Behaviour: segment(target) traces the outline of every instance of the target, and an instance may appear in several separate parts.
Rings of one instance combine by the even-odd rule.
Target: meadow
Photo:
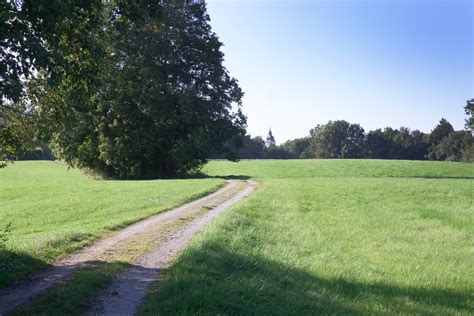
[[[276,161],[243,161],[236,163],[213,161],[206,166],[205,171],[210,176],[238,176],[258,179],[260,186],[254,194],[219,218],[190,244],[153,288],[141,310],[142,315],[167,314],[317,314],[474,314],[474,254],[474,165],[461,163],[365,160],[314,160]]]
[[[0,223],[13,222],[0,263],[0,285],[6,284],[92,241],[132,222],[215,190],[223,184],[222,177],[251,178],[258,182],[258,188],[252,195],[225,212],[191,242],[167,270],[162,272],[140,309],[142,315],[171,314],[299,314],[437,314],[468,315],[474,312],[474,281],[472,277],[474,262],[474,165],[465,163],[367,160],[245,160],[238,162],[212,161],[203,168],[204,176],[195,179],[138,181],[90,180],[78,170],[68,169],[58,162],[19,162],[0,171]],[[93,296],[121,270],[127,262],[111,262],[79,271],[67,282],[48,292],[12,314],[80,314]]]
[[[11,222],[10,232],[5,235],[7,239],[3,249],[0,248],[0,287],[44,266],[110,232],[131,223],[214,191],[225,182],[221,179],[200,179],[133,181],[90,180],[78,169],[67,169],[62,163],[47,161],[21,161],[0,170],[0,228],[1,232]]]

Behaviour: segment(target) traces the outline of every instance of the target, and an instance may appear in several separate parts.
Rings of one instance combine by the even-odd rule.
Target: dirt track
[[[133,315],[144,297],[151,283],[155,280],[160,269],[166,266],[170,259],[178,253],[194,235],[210,221],[231,205],[249,195],[255,189],[255,185],[252,181],[227,180],[227,185],[214,193],[166,212],[161,213],[131,225],[111,235],[96,242],[92,245],[70,255],[42,272],[14,283],[0,290],[0,315],[30,300],[43,291],[59,283],[79,269],[91,263],[105,262],[129,256],[127,262],[132,265],[117,276],[107,288],[97,296],[92,305],[89,314],[98,315]],[[145,245],[138,250],[129,252],[136,244]]]

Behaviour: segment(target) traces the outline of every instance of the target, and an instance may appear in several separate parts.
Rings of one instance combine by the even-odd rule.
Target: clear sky
[[[306,136],[310,128],[331,120],[343,119],[360,124],[367,130],[389,126],[396,128],[403,126],[429,132],[443,116],[458,129],[464,128],[465,117],[463,107],[467,99],[474,97],[474,0],[398,0],[346,1],[288,0],[284,1],[258,0],[207,0],[212,27],[224,44],[225,64],[233,77],[237,78],[244,92],[243,109],[248,118],[248,132],[253,136],[261,135],[265,137],[270,126],[278,143],[294,138]]]

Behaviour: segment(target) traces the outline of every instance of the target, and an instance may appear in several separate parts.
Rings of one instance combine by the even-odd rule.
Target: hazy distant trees
[[[330,121],[326,124],[317,126],[310,130],[308,137],[290,140],[280,145],[265,149],[263,139],[258,137],[254,138],[249,137],[241,152],[240,158],[291,159],[318,158],[327,159],[338,158],[400,159],[411,160],[427,160],[474,161],[474,137],[470,131],[455,131],[452,125],[445,119],[441,119],[430,133],[425,133],[405,127],[394,129],[390,127],[370,131],[366,134],[359,124],[352,124],[343,120],[335,121]],[[259,142],[260,146],[255,146],[254,140]],[[247,154],[252,147],[252,155]]]
[[[284,143],[280,146],[281,148],[291,154],[292,158],[309,158],[311,157],[310,148],[311,138],[309,137],[305,137],[303,138],[299,138],[292,140],[290,140]]]
[[[455,130],[454,129],[453,127],[446,119],[442,118],[439,122],[437,126],[431,131],[430,138],[432,144],[438,144],[446,137]]]
[[[265,142],[262,137],[258,136],[253,138],[249,135],[246,135],[243,140],[243,144],[242,148],[239,149],[238,154],[239,158],[244,159],[258,159],[263,158],[263,153],[265,146]]]
[[[468,162],[471,158],[472,152],[473,138],[470,131],[453,131],[445,137],[436,145],[430,149],[429,158],[435,160],[461,161],[463,160]]]
[[[312,131],[314,135],[311,139],[311,145],[313,149],[313,158],[359,158],[363,157],[364,130],[360,125],[348,123],[347,121],[341,120],[336,121],[329,121],[328,123]]]
[[[378,129],[369,132],[366,137],[365,144],[365,157],[377,159],[401,159],[420,160],[424,159],[429,145],[429,140],[427,135],[417,130],[411,131],[407,127],[402,127],[399,129],[385,128],[384,130]]]

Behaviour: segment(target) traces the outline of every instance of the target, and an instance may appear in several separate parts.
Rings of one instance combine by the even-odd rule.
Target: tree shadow
[[[284,315],[295,314],[299,315],[330,314],[349,314],[353,315],[378,313],[419,314],[446,312],[457,313],[474,312],[472,293],[463,292],[456,290],[432,287],[428,288],[403,287],[380,282],[367,283],[341,278],[328,278],[290,267],[285,264],[270,261],[256,256],[246,257],[232,253],[216,244],[207,243],[202,247],[185,252],[171,268],[168,274],[152,292],[144,307],[144,313],[181,314],[193,313],[204,314],[271,314]]]
[[[271,261],[257,255],[245,256],[234,253],[214,242],[208,242],[197,248],[190,248],[182,254],[167,272],[161,270],[158,285],[153,287],[142,309],[145,314],[250,314],[303,315],[326,314],[347,314],[356,315],[380,313],[412,314],[463,313],[472,313],[474,308],[472,292],[436,287],[426,288],[394,285],[382,282],[363,282],[354,279],[326,277],[291,267],[289,263]],[[95,296],[96,292],[108,284],[114,273],[121,271],[112,265],[120,264],[128,269],[132,268],[142,272],[144,283],[149,282],[150,273],[156,274],[157,270],[134,265],[119,263],[109,263],[98,261],[57,269],[24,254],[1,252],[2,259],[9,256],[19,262],[38,264],[54,271],[40,282],[52,284],[49,294],[39,293],[37,303],[24,310],[35,312],[38,307],[49,311],[54,310],[85,311],[89,307],[88,302]],[[87,268],[80,278],[76,278],[77,284],[66,285],[63,280],[80,272]],[[90,288],[92,291],[78,292],[77,288]],[[82,293],[82,297],[69,297]],[[1,292],[6,289],[0,289],[0,302],[2,299]],[[137,286],[144,286],[139,281]]]
[[[76,315],[83,314],[88,311],[90,305],[97,293],[111,282],[114,276],[120,272],[127,264],[119,262],[90,261],[78,264],[74,264],[65,266],[48,266],[34,274],[25,277],[0,290],[0,315]]]
[[[405,178],[424,179],[438,179],[443,180],[441,179],[458,180],[474,180],[474,177],[466,176],[402,176],[394,178]]]
[[[222,176],[214,175],[210,175],[203,173],[200,172],[198,173],[188,175],[184,175],[178,179],[213,179],[234,180],[247,180],[251,179],[251,177],[246,175],[228,175]]]
[[[8,249],[4,249],[0,248],[0,289],[3,287],[33,271],[40,269],[47,266],[45,262],[31,256],[27,254],[22,252],[14,251]]]

